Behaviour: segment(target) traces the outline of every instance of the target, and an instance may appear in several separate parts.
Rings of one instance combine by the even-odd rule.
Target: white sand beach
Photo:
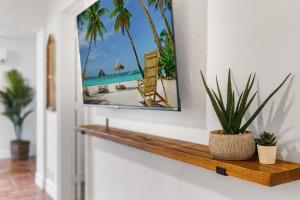
[[[88,87],[88,92],[89,90],[90,97],[86,97],[86,100],[90,101],[97,102],[100,104],[119,105],[139,106],[143,106],[144,105],[139,102],[144,100],[143,99],[137,88],[138,84],[137,80],[133,80],[135,81],[123,82],[121,84],[126,86],[126,89],[122,90],[116,90],[116,85],[118,85],[117,83],[115,84],[111,84],[106,86],[109,92],[104,94],[99,94],[98,91],[99,86],[94,86]],[[163,80],[163,81],[167,95],[168,101],[172,108],[173,107],[178,107],[176,80]],[[164,97],[163,87],[161,82],[162,81],[158,80],[157,89],[158,93],[163,97]]]

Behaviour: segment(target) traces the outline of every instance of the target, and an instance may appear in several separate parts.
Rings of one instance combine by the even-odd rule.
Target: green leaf
[[[24,121],[33,111],[34,110],[28,110],[30,111],[25,112],[23,116],[21,118],[22,123],[21,121],[22,125]]]
[[[225,112],[225,108],[224,103],[221,92],[219,85],[217,75],[216,77],[216,81],[217,87],[219,98],[220,99],[223,112]]]
[[[226,112],[223,104],[222,103],[222,102],[217,95],[213,89],[211,90],[217,102],[220,109],[224,114],[224,116]]]
[[[237,112],[236,119],[234,123],[234,128],[236,132],[240,132],[239,128],[240,128],[244,115],[246,112],[246,108],[249,94],[250,94],[254,81],[256,76],[254,74],[253,78],[251,73],[250,75],[247,82],[245,89],[243,92],[242,98],[240,103],[239,108]]]
[[[244,91],[243,93],[242,91],[239,97],[238,101],[235,112],[235,117],[237,117],[239,107],[240,107],[241,100],[243,96]]]
[[[22,115],[24,108],[28,106],[32,101],[34,93],[32,88],[28,84],[26,79],[24,79],[22,75],[16,70],[11,70],[6,73],[7,88],[3,89],[5,90],[0,90],[0,100],[4,107],[4,110],[2,114],[5,116],[13,123],[14,127],[18,126],[23,123],[22,122]],[[16,132],[17,136],[22,133],[20,133]]]
[[[226,118],[218,106],[218,105],[213,95],[208,87],[203,74],[201,70],[201,76],[206,90],[210,99],[217,116],[224,131],[226,132],[230,132],[231,130],[231,129],[226,119]]]
[[[247,104],[243,114],[244,115],[249,108],[257,94],[257,92],[255,92],[253,96],[252,96]]]
[[[235,103],[235,95],[233,90],[232,95],[232,104],[231,109],[229,115],[229,124],[232,125],[232,122],[234,117]]]
[[[268,132],[263,132],[263,134],[262,132],[257,140],[256,138],[256,143],[262,146],[276,146],[277,142],[276,140],[276,136],[275,135]]]
[[[229,112],[231,111],[232,103],[232,90],[231,75],[231,71],[229,68],[228,76],[227,91],[227,101],[226,112],[226,116],[229,117]]]

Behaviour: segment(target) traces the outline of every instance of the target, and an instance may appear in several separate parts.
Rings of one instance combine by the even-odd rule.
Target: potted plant
[[[216,114],[222,127],[222,130],[211,131],[209,137],[209,149],[213,156],[218,159],[231,160],[246,160],[252,157],[255,151],[255,140],[253,134],[247,130],[249,126],[254,120],[268,102],[278,91],[281,88],[291,75],[290,73],[283,81],[263,102],[257,109],[250,118],[243,123],[243,118],[256,96],[257,92],[251,94],[256,76],[251,74],[248,79],[245,89],[238,95],[237,102],[236,99],[236,92],[232,89],[231,72],[229,68],[227,86],[227,100],[225,105],[217,78],[216,76],[217,92],[209,88],[202,72],[201,74],[204,85]]]
[[[14,131],[16,135],[16,140],[10,142],[10,146],[11,144],[11,149],[12,159],[27,159],[29,154],[30,146],[30,141],[23,141],[23,124],[26,117],[34,110],[25,110],[26,107],[32,102],[33,98],[33,89],[29,86],[27,82],[17,70],[11,70],[6,73],[7,88],[0,90],[0,100],[4,106],[4,110],[2,114],[8,118],[12,123],[14,127]]]
[[[267,132],[263,132],[263,134],[262,132],[257,140],[256,138],[257,147],[259,158],[259,162],[263,164],[275,164],[276,160],[277,148],[277,140],[275,135],[271,133]]]

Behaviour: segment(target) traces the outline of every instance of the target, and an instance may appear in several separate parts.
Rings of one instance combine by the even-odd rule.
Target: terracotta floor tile
[[[38,188],[35,184],[35,159],[28,159],[30,160],[22,161],[0,160],[0,200],[51,200],[51,198],[42,190]]]

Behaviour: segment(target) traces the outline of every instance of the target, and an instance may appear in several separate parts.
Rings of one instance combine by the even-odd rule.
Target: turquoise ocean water
[[[103,77],[97,78],[99,77],[88,78],[83,82],[83,86],[85,87],[102,85],[106,85],[115,83],[126,82],[134,80],[141,79],[142,77],[140,73],[125,73],[121,74],[116,74],[108,75]]]

